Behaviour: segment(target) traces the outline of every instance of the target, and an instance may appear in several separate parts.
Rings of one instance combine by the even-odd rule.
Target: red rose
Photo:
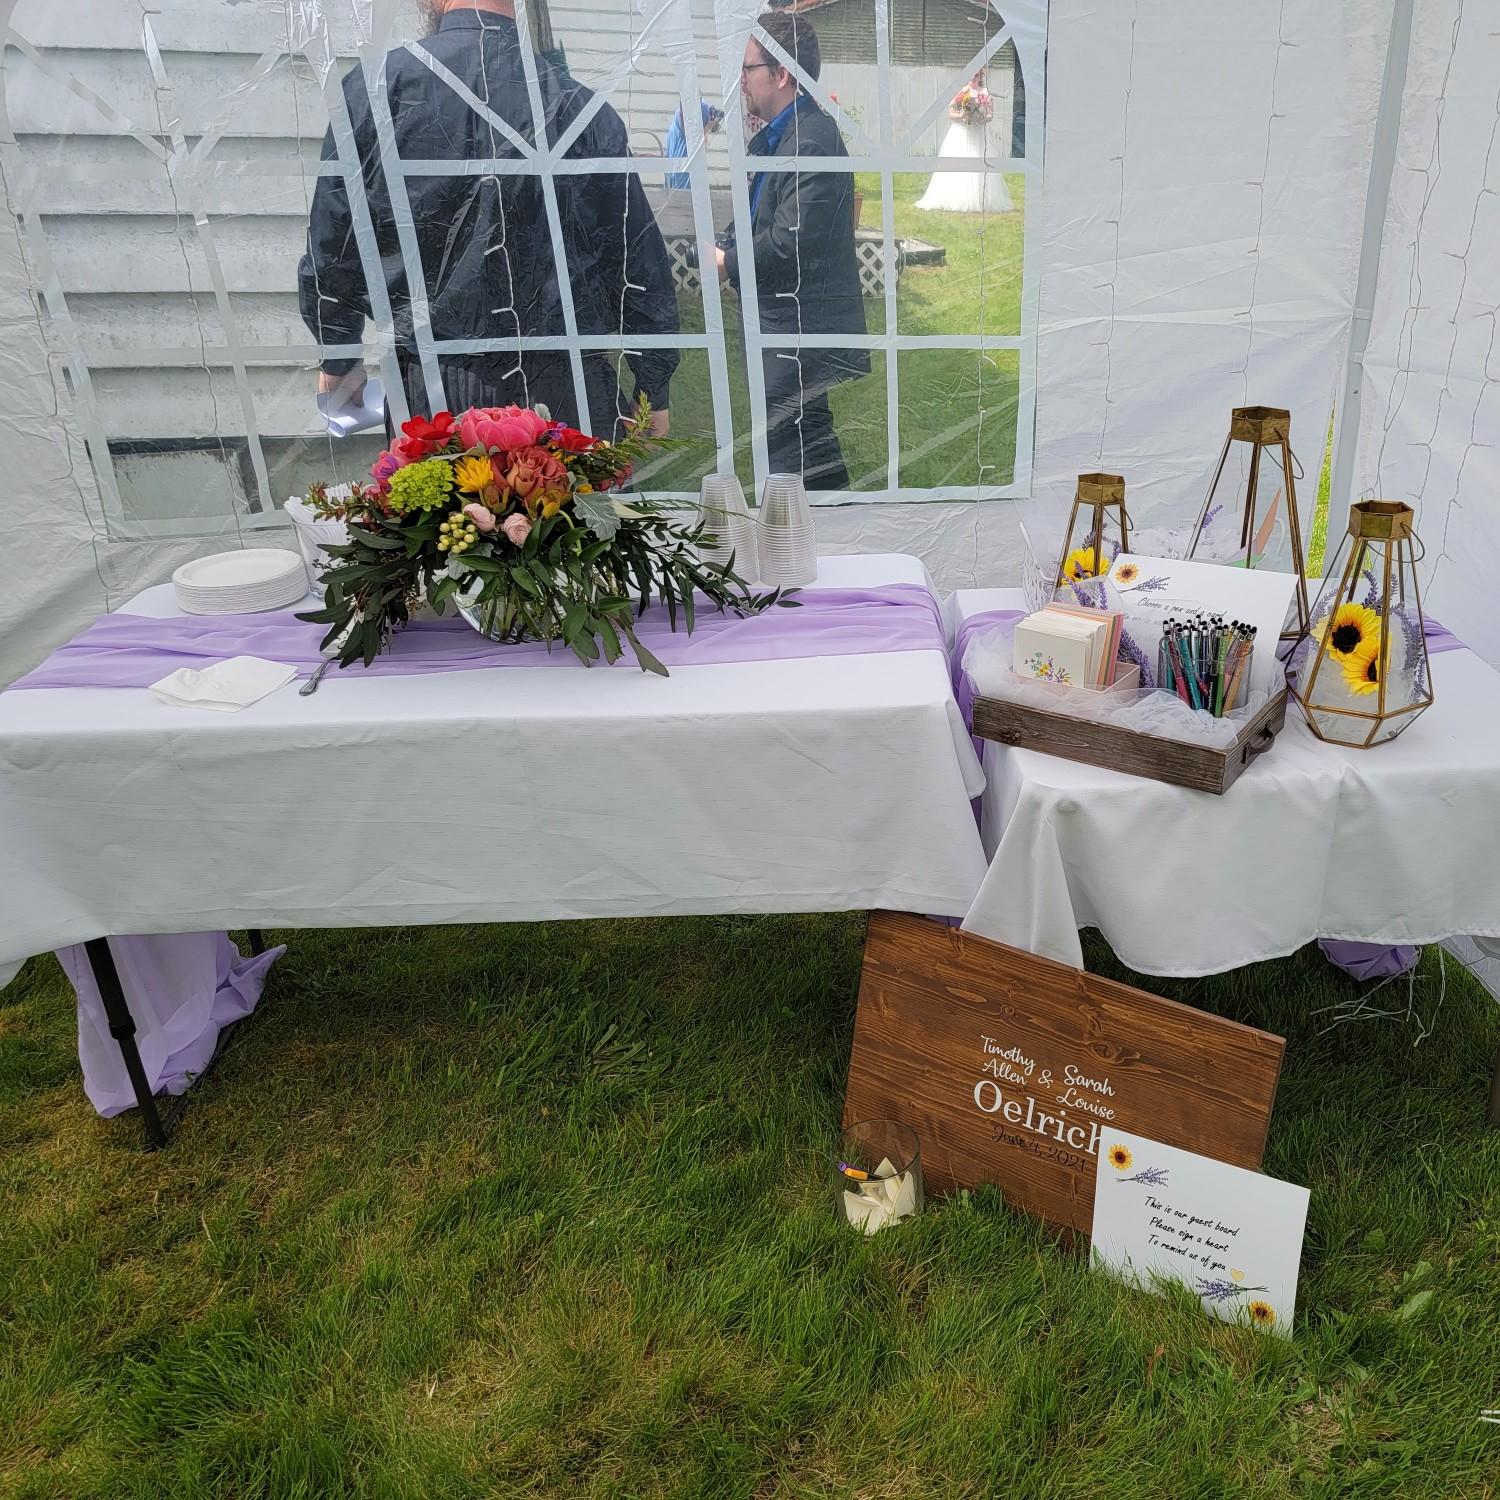
[[[554,434],[555,441],[560,448],[569,453],[586,453],[598,446],[600,440],[571,427],[561,426]]]
[[[394,442],[391,450],[402,459],[403,464],[417,462],[443,449],[456,436],[456,421],[449,412],[440,412],[431,421],[421,416],[415,416],[402,424],[401,431],[403,435]]]
[[[419,415],[402,424],[402,433],[415,441],[441,447],[451,440],[456,431],[456,421],[451,413],[444,411],[436,414],[430,421]]]

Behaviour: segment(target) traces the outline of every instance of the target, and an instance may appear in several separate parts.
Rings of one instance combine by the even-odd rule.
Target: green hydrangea
[[[450,463],[440,459],[428,459],[397,470],[391,476],[389,502],[393,510],[404,513],[420,509],[434,509],[445,505],[454,485],[453,471]]]

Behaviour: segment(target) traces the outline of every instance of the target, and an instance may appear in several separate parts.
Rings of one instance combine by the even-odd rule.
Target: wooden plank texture
[[[1003,743],[1218,795],[1225,793],[1255,758],[1270,749],[1285,723],[1288,695],[1283,689],[1249,723],[1228,751],[1152,736],[1008,700],[976,697],[973,721],[975,735]]]
[[[919,1136],[926,1186],[939,1193],[989,1182],[1000,1186],[1008,1202],[1055,1224],[1086,1232],[1090,1228],[1099,1136],[1112,1125],[1253,1170],[1261,1160],[1285,1045],[1279,1037],[910,914],[876,912],[869,923],[843,1121],[888,1117],[910,1125]]]

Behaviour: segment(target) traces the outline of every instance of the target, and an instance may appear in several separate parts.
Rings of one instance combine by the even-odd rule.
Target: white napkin
[[[843,1195],[844,1211],[851,1225],[861,1228],[867,1236],[914,1216],[916,1211],[915,1184],[912,1172],[898,1172],[888,1158],[882,1158],[871,1179],[858,1183],[854,1189],[845,1189]]]
[[[240,656],[215,663],[203,669],[179,669],[151,685],[151,690],[168,705],[232,712],[247,707],[293,680],[298,675],[294,667],[251,656]]]

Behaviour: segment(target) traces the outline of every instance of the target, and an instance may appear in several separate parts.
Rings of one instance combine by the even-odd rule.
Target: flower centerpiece
[[[674,630],[679,610],[689,633],[694,623],[697,593],[718,610],[750,615],[782,600],[780,591],[755,594],[730,566],[703,562],[696,548],[712,540],[700,518],[687,523],[655,504],[634,498],[627,503],[615,494],[660,440],[646,436],[649,408],[643,399],[628,433],[617,442],[604,441],[552,420],[545,410],[510,406],[412,418],[372,468],[372,482],[335,495],[327,486],[312,485],[307,501],[319,517],[346,522],[349,542],[327,549],[333,561],[323,574],[324,607],[299,618],[330,626],[323,647],[338,650],[340,665],[373,661],[423,598],[435,609],[451,599],[474,629],[496,641],[560,641],[586,663],[618,660],[628,640],[642,669],[666,675],[666,669],[637,639],[633,621],[656,599],[665,605]]]
[[[977,81],[972,81],[957,92],[951,101],[948,112],[950,120],[967,125],[990,122],[994,114],[993,98],[989,90]]]

